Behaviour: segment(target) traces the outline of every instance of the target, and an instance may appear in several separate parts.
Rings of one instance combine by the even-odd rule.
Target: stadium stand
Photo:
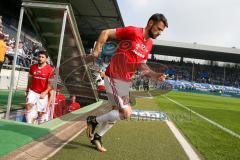
[[[224,96],[240,97],[239,79],[240,77],[239,67],[237,65],[233,67],[225,67],[227,68],[216,66],[212,66],[196,64],[193,72],[193,65],[189,63],[170,62],[153,59],[148,60],[148,64],[154,71],[163,72],[170,78],[166,81],[173,85],[175,90],[182,91],[186,91],[202,93],[206,93]],[[141,73],[137,72],[134,77],[132,81],[133,83],[132,88],[138,90],[143,89],[143,85],[144,77],[141,77]],[[155,87],[154,81],[150,81],[150,87]]]
[[[163,71],[168,75],[169,75],[173,76],[175,80],[179,80],[192,81],[202,83],[206,83],[220,85],[233,86],[239,88],[240,69],[238,66],[230,67],[224,67],[214,66],[195,64],[194,67],[194,71],[192,65],[194,64],[187,63],[171,62],[163,61],[149,60],[149,64],[152,68],[153,70],[158,71],[162,68],[158,66],[163,63],[166,67],[167,68]]]
[[[22,67],[29,68],[30,65],[34,63],[35,63],[36,56],[36,52],[41,48],[41,43],[40,43],[30,36],[34,35],[33,33],[29,34],[27,34],[31,32],[27,31],[29,32],[27,33],[23,32],[22,31],[20,44],[17,52],[18,54],[17,63],[17,67]],[[3,33],[5,37],[5,41],[8,47],[8,49],[6,53],[5,62],[3,67],[5,68],[9,68],[12,64],[14,52],[15,43],[15,39],[17,32],[17,28],[12,25],[11,23],[9,24],[8,24],[10,20],[9,19],[2,16],[2,33]]]

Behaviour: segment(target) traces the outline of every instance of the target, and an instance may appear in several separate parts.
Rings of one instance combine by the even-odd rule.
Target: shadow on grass
[[[92,143],[90,141],[89,144],[81,143],[72,141],[70,142],[65,146],[63,147],[66,149],[78,149],[80,147],[84,147],[84,148],[96,150],[97,149],[93,146],[95,145],[90,144]]]

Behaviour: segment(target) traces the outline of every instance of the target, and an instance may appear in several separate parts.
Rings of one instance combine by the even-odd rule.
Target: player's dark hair
[[[44,50],[38,52],[38,56],[41,54],[45,55],[47,59],[48,57],[48,55],[46,51]]]
[[[149,17],[148,24],[151,19],[154,23],[162,21],[166,27],[168,27],[168,23],[166,18],[163,14],[157,13],[153,14],[150,18]]]

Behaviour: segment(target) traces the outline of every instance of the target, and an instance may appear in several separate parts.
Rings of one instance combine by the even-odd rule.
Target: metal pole
[[[194,80],[194,62],[193,60],[192,72],[192,83]]]
[[[226,74],[225,67],[224,65],[224,72],[223,77],[224,75],[223,80],[223,85],[225,85],[225,78]]]
[[[14,50],[14,54],[13,65],[11,74],[10,89],[8,99],[7,109],[5,118],[8,119],[9,119],[10,112],[12,100],[12,96],[15,82],[15,71],[16,65],[17,55],[17,51],[19,44],[21,32],[22,22],[23,19],[24,9],[25,8],[21,7],[19,20],[18,27],[17,35],[16,40],[16,45]]]
[[[65,29],[67,17],[67,9],[65,9],[64,12],[62,27],[61,31],[60,40],[58,54],[57,62],[55,70],[56,77],[55,78],[54,89],[53,94],[52,109],[52,113],[51,117],[53,118],[53,113],[55,104],[56,96],[57,84],[58,80],[59,70],[61,59],[62,53],[62,49],[64,37]]]
[[[83,50],[82,43],[79,39],[78,36],[78,34],[75,29],[73,29],[75,25],[76,27],[76,22],[74,21],[75,20],[70,17],[72,16],[69,16],[69,20],[71,24],[73,32],[73,34],[77,42],[77,46],[80,52],[82,61],[88,77],[89,77],[91,86],[92,86],[94,95],[96,101],[99,101],[99,99],[98,95],[96,91],[96,88],[95,83],[94,85],[92,81],[91,83],[91,79],[93,79],[89,71],[88,72],[88,67],[83,57],[83,53],[82,55],[84,48]],[[70,15],[72,14],[72,10],[68,7],[67,6]]]

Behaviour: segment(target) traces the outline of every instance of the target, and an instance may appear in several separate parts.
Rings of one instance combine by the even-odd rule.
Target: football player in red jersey
[[[72,101],[70,105],[69,106],[69,110],[70,112],[80,109],[80,105],[77,101],[76,103],[76,96],[74,95],[71,96],[71,101]]]
[[[44,51],[39,51],[38,56],[38,63],[30,66],[29,77],[28,81],[27,90],[25,90],[29,93],[27,95],[26,110],[26,117],[27,123],[35,123],[36,119],[38,118],[40,123],[42,123],[42,117],[45,112],[46,112],[48,104],[48,94],[51,89],[51,84],[50,86],[49,80],[53,75],[53,69],[48,63],[47,65],[48,54]]]
[[[66,103],[66,99],[65,95],[60,92],[61,90],[61,89],[60,85],[58,89],[57,87],[57,91],[56,96],[54,109],[53,114],[53,118],[61,117],[63,114],[63,110],[65,107]]]
[[[164,30],[168,25],[167,20],[163,14],[156,13],[150,17],[145,28],[142,28],[131,26],[120,28],[103,30],[100,35],[96,43],[93,53],[86,57],[86,61],[89,62],[94,61],[98,57],[105,42],[109,39],[115,39],[119,41],[118,47],[115,52],[105,73],[106,75],[104,81],[108,98],[109,103],[113,106],[113,110],[112,110],[105,114],[97,117],[95,116],[89,116],[87,119],[87,134],[90,139],[92,144],[94,144],[99,151],[104,152],[106,151],[102,144],[101,137],[113,126],[116,121],[129,118],[132,112],[131,107],[129,103],[129,96],[130,82],[133,75],[137,69],[141,70],[142,74],[151,78],[155,80],[164,81],[166,76],[162,73],[157,73],[151,70],[146,64],[147,59],[150,52],[152,48],[152,40],[158,37]],[[99,130],[95,133],[95,128],[100,122],[102,125]]]

